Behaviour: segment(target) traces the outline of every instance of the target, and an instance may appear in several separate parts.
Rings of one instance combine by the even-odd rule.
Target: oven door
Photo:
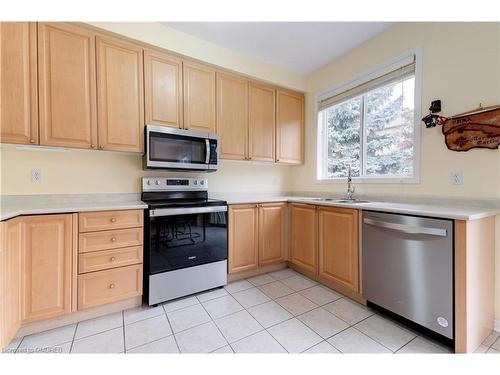
[[[153,209],[149,213],[149,275],[226,260],[228,251],[227,238],[227,206],[208,206],[204,207],[178,208]]]
[[[188,170],[201,170],[208,171],[210,165],[214,165],[214,141],[216,149],[217,142],[216,137],[217,136],[202,132],[197,132],[165,127],[147,125],[145,133],[145,167],[156,169],[161,168],[165,169]]]

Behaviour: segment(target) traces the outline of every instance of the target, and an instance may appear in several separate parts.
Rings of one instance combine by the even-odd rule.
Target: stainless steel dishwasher
[[[437,219],[376,212],[363,211],[362,246],[362,294],[370,302],[400,316],[418,324],[449,339],[454,340],[454,295],[453,268],[454,264],[453,251],[453,220]]]

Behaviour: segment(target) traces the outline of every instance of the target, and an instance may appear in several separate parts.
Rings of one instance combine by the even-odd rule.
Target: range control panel
[[[143,192],[152,191],[208,191],[208,178],[177,178],[155,177],[142,177],[142,188]]]

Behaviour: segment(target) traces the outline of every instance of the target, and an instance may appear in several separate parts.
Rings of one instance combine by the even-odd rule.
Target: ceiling
[[[308,74],[321,67],[379,33],[393,24],[388,22],[162,22],[162,24],[221,46],[238,51],[261,61],[304,75]]]

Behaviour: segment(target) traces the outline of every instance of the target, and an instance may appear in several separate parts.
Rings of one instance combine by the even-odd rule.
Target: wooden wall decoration
[[[500,142],[500,106],[483,108],[470,112],[461,114],[448,118],[439,116],[437,124],[442,126],[442,132],[445,136],[445,141],[448,149],[455,151],[467,151],[473,148],[479,148],[498,149]]]

